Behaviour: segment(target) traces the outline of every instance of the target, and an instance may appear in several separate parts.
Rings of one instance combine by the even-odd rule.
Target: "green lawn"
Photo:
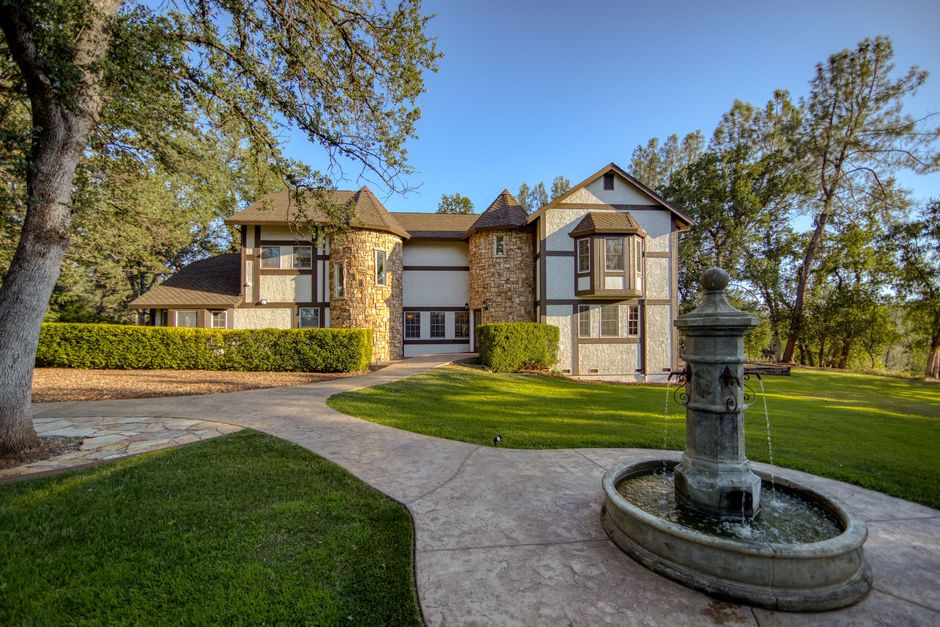
[[[444,438],[491,445],[495,434],[503,436],[502,446],[522,448],[609,447],[684,448],[684,408],[672,403],[668,419],[663,417],[667,394],[665,387],[587,383],[528,375],[500,375],[465,366],[448,366],[387,385],[336,395],[327,402],[339,411],[390,426]],[[940,385],[883,377],[796,369],[791,377],[764,377],[771,424],[773,460],[776,464],[846,481],[940,508]],[[746,416],[748,456],[753,460],[770,461],[762,401],[758,399]]]
[[[254,432],[243,432],[170,451],[146,455],[67,474],[0,485],[0,624],[216,624],[421,624],[413,580],[411,519],[405,509],[333,464],[297,446]]]

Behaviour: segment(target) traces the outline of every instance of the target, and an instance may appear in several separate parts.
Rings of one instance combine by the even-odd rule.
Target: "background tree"
[[[519,187],[516,197],[520,204],[527,213],[531,213],[534,210],[529,201],[529,187],[527,183],[523,182]]]
[[[76,173],[83,162],[100,155],[121,153],[142,160],[153,159],[172,172],[181,172],[179,136],[200,137],[210,128],[245,139],[248,149],[267,161],[294,193],[295,202],[304,203],[303,189],[311,187],[323,198],[332,178],[282,158],[279,140],[285,127],[295,127],[324,149],[331,171],[338,167],[337,157],[349,158],[396,190],[403,186],[402,176],[410,172],[404,143],[414,136],[419,111],[414,101],[424,88],[423,71],[436,68],[437,51],[424,31],[428,17],[421,16],[419,0],[406,0],[391,7],[356,0],[341,0],[335,3],[216,1],[172,5],[164,12],[116,0],[24,0],[0,3],[3,67],[17,70],[0,78],[12,92],[26,95],[30,117],[28,144],[23,150],[25,188],[13,191],[24,207],[17,244],[0,289],[0,433],[0,452],[20,450],[36,442],[29,414],[31,378],[40,324],[58,278],[72,230]],[[331,222],[348,225],[348,208],[330,209]]]
[[[926,347],[925,377],[940,378],[940,200],[935,199],[927,204],[921,215],[913,220],[895,225],[883,240],[883,244],[895,253],[899,271],[897,287],[900,294],[905,300],[905,312],[915,339]]]
[[[700,130],[688,134],[680,141],[674,133],[661,142],[659,138],[651,138],[645,146],[637,146],[633,152],[630,165],[630,173],[653,190],[658,192],[665,188],[671,176],[677,171],[688,166],[700,157],[705,147],[705,139]]]
[[[940,154],[936,150],[935,140],[940,136],[940,129],[924,128],[922,122],[903,112],[904,99],[914,94],[926,78],[926,73],[913,66],[901,78],[893,78],[893,49],[887,37],[862,40],[854,51],[845,50],[831,56],[826,64],[819,64],[805,105],[806,113],[802,139],[811,165],[810,177],[816,184],[816,198],[811,207],[814,228],[801,262],[795,294],[789,337],[782,357],[785,362],[791,360],[802,329],[807,290],[831,220],[866,196],[885,198],[885,183],[898,168],[908,168],[921,173],[936,170],[940,165]]]
[[[547,204],[548,204],[549,200],[544,183],[540,181],[540,182],[531,188],[528,193],[527,211],[535,211]]]
[[[443,194],[440,201],[437,209],[437,213],[448,214],[471,214],[474,210],[474,206],[472,202],[469,198],[458,193],[455,193],[451,195]]]
[[[568,191],[571,186],[570,180],[568,178],[561,176],[556,176],[553,180],[551,188],[551,201],[554,201]]]

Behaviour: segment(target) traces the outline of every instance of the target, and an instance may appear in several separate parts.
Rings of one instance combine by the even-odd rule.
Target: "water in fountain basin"
[[[744,521],[729,521],[677,506],[675,495],[674,474],[672,470],[664,471],[658,470],[649,474],[626,478],[617,485],[617,491],[626,499],[643,510],[660,518],[709,535],[748,542],[761,543],[781,543],[788,544],[817,542],[838,536],[843,530],[837,519],[821,506],[779,487],[764,485],[761,494],[761,511],[755,518]]]
[[[771,433],[771,426],[768,409],[766,395],[762,379],[758,378],[758,382],[760,387],[763,404],[766,429],[766,433],[768,449],[768,459],[771,466],[774,464],[773,455]],[[771,482],[771,486],[775,488],[775,477],[772,470],[770,472]]]

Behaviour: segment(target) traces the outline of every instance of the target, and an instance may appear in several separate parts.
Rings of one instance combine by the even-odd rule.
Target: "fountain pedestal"
[[[744,406],[743,365],[745,361],[743,335],[759,323],[756,317],[736,309],[728,302],[724,292],[730,278],[724,270],[713,268],[703,273],[702,280],[705,296],[701,305],[693,311],[678,318],[674,324],[685,336],[685,346],[681,355],[686,364],[686,397],[687,417],[685,454],[676,469],[676,498],[681,505],[722,518],[751,518],[759,512],[761,479],[752,472],[745,454],[743,414]]]

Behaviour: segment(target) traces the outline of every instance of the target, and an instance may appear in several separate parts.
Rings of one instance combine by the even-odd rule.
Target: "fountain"
[[[685,388],[681,398],[686,407],[686,447],[680,461],[660,460],[621,464],[608,471],[603,480],[605,499],[602,520],[606,532],[621,549],[646,567],[686,585],[720,598],[785,611],[822,611],[850,605],[864,597],[871,588],[872,575],[861,548],[867,537],[867,526],[838,501],[795,482],[753,471],[745,454],[743,412],[750,397],[745,388],[743,335],[758,323],[755,317],[730,306],[724,292],[730,276],[717,267],[703,273],[704,301],[697,309],[676,319],[675,325],[686,338],[682,357],[687,366],[679,377]]]

